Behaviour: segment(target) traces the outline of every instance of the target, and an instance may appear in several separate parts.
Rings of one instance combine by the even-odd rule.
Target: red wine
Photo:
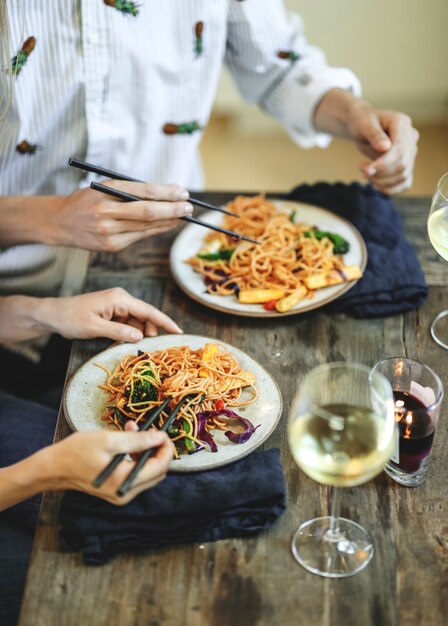
[[[431,450],[434,434],[434,426],[425,406],[419,399],[406,392],[394,390],[395,412],[399,430],[399,462],[397,463],[392,460],[388,463],[408,472],[415,472],[419,470],[423,462],[425,461]]]

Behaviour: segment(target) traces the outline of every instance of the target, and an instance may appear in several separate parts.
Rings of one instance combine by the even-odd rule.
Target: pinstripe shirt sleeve
[[[282,0],[247,0],[243,2],[231,2],[229,14],[226,61],[240,92],[246,101],[256,103],[281,122],[294,140],[302,147],[325,146],[331,141],[331,136],[316,132],[313,125],[314,110],[325,93],[335,87],[349,90],[359,97],[361,90],[360,83],[353,73],[346,69],[329,67],[322,50],[308,44],[304,36],[303,22],[299,16],[286,12]]]

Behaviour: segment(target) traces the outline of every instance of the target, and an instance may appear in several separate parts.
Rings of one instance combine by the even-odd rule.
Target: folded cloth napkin
[[[347,313],[358,318],[379,317],[408,311],[421,305],[427,296],[428,290],[422,270],[413,248],[405,239],[401,219],[391,199],[371,187],[355,183],[350,185],[319,183],[313,186],[303,185],[294,188],[289,195],[291,199],[327,208],[352,222],[360,232],[366,244],[368,252],[368,263],[363,277],[353,288],[329,305],[334,310]]]
[[[97,498],[78,492],[65,492],[61,506],[60,515],[61,528],[59,535],[61,548],[71,551],[81,551],[86,562],[93,564],[104,564],[119,552],[152,548],[183,542],[205,542],[234,537],[247,537],[269,528],[284,511],[286,491],[279,450],[274,448],[252,454],[230,465],[213,470],[188,474],[171,474],[155,487],[141,494],[125,507],[118,507]]]

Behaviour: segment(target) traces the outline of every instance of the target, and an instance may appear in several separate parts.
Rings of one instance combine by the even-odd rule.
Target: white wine
[[[444,206],[431,214],[428,221],[428,232],[431,243],[441,257],[448,261],[448,206]]]
[[[323,407],[322,415],[310,414],[301,416],[291,422],[289,428],[289,442],[294,458],[301,469],[309,476],[320,483],[337,486],[353,486],[366,482],[379,473],[392,454],[393,448],[393,428],[385,417],[376,415],[369,408],[347,405],[328,405]]]

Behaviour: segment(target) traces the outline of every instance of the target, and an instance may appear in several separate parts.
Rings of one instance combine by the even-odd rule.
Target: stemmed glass
[[[448,262],[448,172],[440,178],[434,193],[428,217],[428,232],[431,243],[440,256]],[[431,324],[431,334],[434,340],[443,348],[448,349],[448,320],[446,319],[448,315],[448,310],[444,310],[438,314]]]
[[[333,486],[331,514],[304,522],[297,530],[292,541],[292,552],[297,561],[308,570],[319,575],[334,578],[350,576],[362,570],[373,556],[374,548],[368,533],[357,523],[340,517],[340,486],[350,487],[364,483],[380,473],[393,451],[395,426],[393,393],[391,385],[384,376],[363,365],[345,362],[336,362],[319,366],[310,372],[300,385],[290,411],[288,431],[289,444],[295,460],[299,466],[307,475],[320,483]]]

